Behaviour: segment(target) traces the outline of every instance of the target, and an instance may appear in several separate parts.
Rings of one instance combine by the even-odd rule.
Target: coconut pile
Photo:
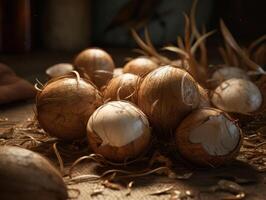
[[[250,164],[259,171],[266,171],[265,99],[266,79],[263,67],[266,63],[266,55],[265,36],[258,39],[247,48],[241,48],[237,43],[223,21],[221,19],[219,32],[224,40],[223,47],[218,47],[224,63],[214,64],[208,62],[206,41],[214,32],[198,31],[195,25],[195,4],[189,16],[185,15],[185,31],[184,38],[177,36],[177,45],[167,46],[160,50],[155,48],[146,29],[143,40],[133,29],[132,34],[140,48],[136,51],[142,56],[130,60],[121,68],[117,68],[110,54],[99,48],[85,49],[76,56],[72,64],[66,63],[57,64],[47,69],[46,73],[51,77],[46,84],[38,83],[34,86],[38,91],[36,98],[36,119],[23,126],[14,126],[11,131],[14,136],[1,139],[0,156],[0,175],[11,174],[0,181],[5,198],[14,197],[14,191],[30,191],[26,195],[34,196],[41,193],[48,199],[67,199],[66,185],[82,181],[100,180],[124,176],[139,177],[154,173],[173,175],[170,167],[176,163],[193,168],[219,167],[228,165],[237,158]],[[72,176],[75,167],[86,158],[102,165],[115,167],[135,165],[139,162],[150,163],[149,167],[137,172],[128,170],[109,170],[100,175],[82,177]],[[43,157],[24,148],[39,152],[46,156],[54,153],[52,160],[59,163],[60,172],[56,169]],[[154,161],[158,153],[165,159],[158,168],[152,168]],[[177,55],[175,60],[164,55],[160,51],[169,51]],[[5,125],[9,121],[3,119],[0,124]],[[32,179],[22,178],[29,175]],[[25,174],[17,173],[25,170]],[[35,186],[29,189],[29,184]],[[36,176],[40,182],[36,183]]]

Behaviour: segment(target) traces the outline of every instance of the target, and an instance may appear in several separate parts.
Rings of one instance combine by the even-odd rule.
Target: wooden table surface
[[[259,173],[246,164],[238,161],[237,161],[228,166],[217,169],[203,169],[193,170],[189,169],[193,174],[189,179],[185,180],[171,179],[164,176],[152,175],[135,179],[133,185],[131,195],[126,195],[127,189],[118,190],[104,189],[102,185],[98,183],[88,182],[81,183],[69,186],[72,188],[78,188],[81,192],[78,199],[169,199],[171,194],[152,195],[152,193],[172,187],[175,190],[184,191],[189,190],[195,195],[194,199],[213,200],[221,199],[223,195],[233,197],[228,193],[220,192],[202,193],[199,197],[199,192],[209,190],[212,186],[216,185],[219,180],[224,179],[238,178],[240,180],[252,180],[244,182],[241,185],[244,189],[247,195],[245,199],[266,199],[266,177],[265,173]],[[0,61],[9,65],[21,76],[33,82],[37,78],[44,81],[46,79],[45,72],[46,67],[61,62],[71,62],[75,53],[52,53],[39,52],[21,55],[0,55]],[[6,117],[13,121],[24,121],[33,116],[34,102],[30,100],[0,106],[0,117]],[[124,57],[133,55],[128,50],[120,49],[111,51],[118,66],[122,65]],[[92,171],[92,165],[88,163],[85,163],[78,166],[75,173],[80,174],[88,173]],[[97,190],[102,190],[101,194],[90,196]],[[183,171],[178,171],[177,169],[176,174],[183,174]]]

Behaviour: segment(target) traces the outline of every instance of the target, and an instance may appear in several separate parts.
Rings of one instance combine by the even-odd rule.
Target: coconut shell
[[[112,101],[103,105],[95,111],[88,122],[87,131],[88,138],[89,144],[92,150],[96,153],[103,155],[105,158],[115,162],[125,162],[137,157],[147,150],[151,141],[151,134],[149,124],[145,114],[140,111],[137,107],[130,103],[125,101]]]
[[[77,80],[77,78],[70,75],[51,80],[44,87],[42,91],[37,94],[36,102],[37,114],[37,118],[39,122],[41,127],[48,133],[52,136],[67,140],[78,139],[86,136],[86,125],[88,120],[91,115],[102,103],[102,97],[99,91],[89,82],[84,79]]]
[[[106,52],[103,50],[94,48],[90,48],[85,50],[78,54],[74,61],[74,66],[80,73],[81,74],[86,74],[95,85],[99,88],[100,88],[106,84],[113,76],[113,71],[115,67],[112,57]]]
[[[137,86],[139,81],[139,76],[132,74],[126,73],[121,75],[120,75],[110,80],[103,93],[104,95],[104,99],[107,100],[126,100],[135,103],[137,102],[136,91]]]
[[[199,108],[210,107],[211,107],[211,105],[209,97],[208,90],[204,88],[199,84],[198,83],[198,88],[200,95],[200,101]]]
[[[156,63],[152,60],[148,58],[144,57],[141,57],[133,59],[126,64],[123,69],[123,72],[126,73],[130,73],[135,74],[139,76],[143,76],[148,74],[150,72],[157,68],[158,68],[158,64]]]
[[[233,119],[227,114],[222,111],[216,109],[210,108],[202,108],[204,109],[199,109],[193,112],[185,118],[177,129],[175,133],[177,149],[180,154],[187,160],[199,166],[210,167],[217,167],[226,164],[231,161],[235,159],[239,152],[243,139],[242,132],[238,125],[234,123],[239,131],[239,141],[236,141],[235,147],[228,154],[224,155],[212,155],[207,151],[205,150],[204,146],[200,143],[191,142],[190,137],[191,131],[200,125],[208,121],[210,117],[215,116],[213,117],[222,115],[226,119],[233,122]],[[212,134],[217,134],[209,129],[208,128],[202,137],[203,143],[206,138],[210,138]]]
[[[150,134],[149,130],[146,130],[142,135],[134,141],[124,146],[120,147],[114,147],[110,145],[101,146],[102,142],[102,141],[98,135],[94,132],[90,132],[88,133],[90,138],[89,141],[89,145],[94,152],[102,155],[106,158],[112,161],[117,162],[123,162],[128,161],[135,158],[140,155],[146,150],[150,143]]]
[[[22,200],[34,199],[43,200],[64,200],[68,198],[67,189],[59,172],[50,162],[40,155],[31,151],[17,147],[11,146],[0,146],[0,191],[1,200],[15,200],[19,199]]]
[[[138,90],[138,105],[143,112],[147,115],[150,121],[155,128],[167,134],[171,131],[174,131],[178,125],[185,116],[199,105],[200,101],[200,97],[198,89],[197,84],[190,74],[185,71],[181,69],[176,68],[169,66],[165,66],[157,69],[148,74],[142,81]]]
[[[220,84],[214,91],[211,97],[211,101],[214,106],[218,108],[227,112],[239,113],[243,114],[247,114],[258,111],[262,104],[263,98],[261,93],[258,87],[252,82],[248,80],[242,79],[237,79],[233,78],[225,81]]]

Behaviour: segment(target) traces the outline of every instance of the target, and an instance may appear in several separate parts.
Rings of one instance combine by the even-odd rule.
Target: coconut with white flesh
[[[238,126],[227,114],[222,111],[216,109],[208,108],[204,108],[195,111],[189,115],[182,121],[180,125],[176,131],[176,141],[178,149],[182,156],[189,161],[198,165],[203,166],[212,166],[216,167],[227,163],[235,158],[239,151],[241,144],[242,138],[242,134],[241,130]]]
[[[60,63],[55,65],[54,65],[50,67],[46,70],[46,74],[50,77],[53,78],[65,75],[69,73],[74,70],[74,68],[72,64],[66,63]]]
[[[221,83],[214,91],[212,95],[211,100],[212,104],[218,108],[227,112],[230,112],[244,114],[248,114],[257,111],[260,107],[262,103],[263,100],[262,95],[260,91],[256,85],[252,82],[248,80],[242,79],[237,79],[233,78],[235,79],[230,79]]]
[[[96,110],[90,118],[87,125],[87,131],[89,143],[94,152],[101,154],[106,158],[114,161],[121,162],[133,158],[137,156],[147,149],[151,139],[151,135],[150,130],[149,123],[144,113],[131,103],[124,101],[112,101],[103,105]]]
[[[224,81],[227,80],[234,78],[249,80],[249,76],[247,74],[243,69],[236,67],[223,67],[218,69],[212,74],[212,75],[211,79],[213,83],[213,85],[217,86]]]

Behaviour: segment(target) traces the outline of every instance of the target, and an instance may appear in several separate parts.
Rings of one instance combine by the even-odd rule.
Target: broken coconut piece
[[[65,75],[69,73],[74,70],[73,65],[68,63],[58,63],[60,64],[56,64],[50,67],[46,70],[46,73],[49,77],[54,78],[56,77]]]
[[[199,165],[204,166],[214,166],[214,167],[222,165],[230,161],[235,158],[239,151],[242,139],[242,135],[241,130],[235,123],[227,114],[222,111],[216,109],[208,108],[204,108],[195,111],[189,115],[182,121],[180,125],[176,131],[176,143],[179,151],[183,157],[192,162]]]
[[[230,79],[226,81],[225,81],[218,86],[214,91],[212,95],[211,100],[214,106],[218,108],[227,112],[231,112],[244,114],[248,114],[257,111],[260,107],[262,103],[262,95],[260,91],[256,85],[250,81],[249,80],[239,79]]]

